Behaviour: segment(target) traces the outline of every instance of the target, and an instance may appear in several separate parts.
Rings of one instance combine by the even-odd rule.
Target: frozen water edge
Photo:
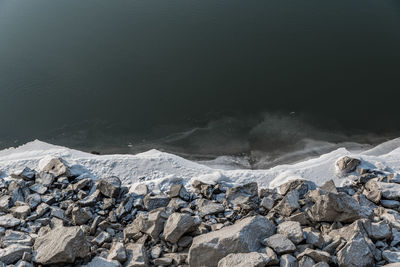
[[[372,166],[376,169],[386,172],[395,173],[400,172],[400,137],[363,152],[352,153],[344,148],[340,148],[317,158],[307,160],[294,164],[281,165],[265,170],[251,170],[247,169],[227,170],[209,167],[168,153],[152,150],[134,155],[95,155],[68,148],[50,144],[36,140],[16,148],[11,148],[0,151],[0,177],[5,178],[14,172],[21,170],[26,167],[37,169],[41,160],[54,157],[62,157],[72,168],[76,175],[86,175],[95,179],[105,176],[118,176],[125,186],[130,186],[140,182],[145,182],[154,190],[166,190],[171,183],[182,182],[186,185],[192,178],[212,183],[219,181],[232,185],[240,184],[257,181],[260,187],[274,187],[293,179],[304,179],[312,181],[320,185],[332,178],[338,187],[349,181],[352,177],[342,178],[338,176],[335,167],[335,162],[343,156],[349,156],[361,159],[364,165]]]

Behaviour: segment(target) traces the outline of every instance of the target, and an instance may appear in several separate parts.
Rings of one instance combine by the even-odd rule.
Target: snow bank
[[[125,185],[130,186],[140,182],[145,182],[154,189],[165,190],[172,183],[179,181],[187,184],[192,179],[197,179],[211,183],[223,181],[229,185],[239,184],[253,181],[257,181],[261,187],[275,187],[289,180],[299,178],[313,181],[319,186],[328,180],[333,179],[337,186],[347,182],[349,178],[341,178],[336,175],[335,162],[343,156],[349,156],[361,159],[364,164],[386,172],[395,173],[400,172],[400,139],[395,139],[363,152],[354,154],[345,149],[341,148],[316,158],[289,165],[281,165],[266,170],[232,169],[226,168],[210,167],[184,159],[175,155],[154,150],[134,155],[94,155],[76,150],[50,144],[36,140],[16,148],[11,148],[0,151],[0,177],[4,178],[15,172],[27,167],[38,169],[39,161],[44,158],[55,157],[62,157],[72,168],[76,174],[89,176],[95,179],[104,176],[114,175],[119,177]]]

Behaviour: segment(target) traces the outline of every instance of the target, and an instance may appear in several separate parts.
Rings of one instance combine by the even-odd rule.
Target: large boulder
[[[337,254],[337,258],[339,267],[365,267],[370,266],[374,263],[374,258],[372,254],[369,246],[367,242],[364,237],[360,234],[355,234],[351,239]]]
[[[89,247],[84,234],[80,227],[67,227],[59,226],[41,235],[35,240],[34,247],[35,256],[34,261],[39,264],[49,265],[63,263],[74,263],[76,258],[82,258],[88,255],[89,251]]]
[[[255,216],[246,218],[231,226],[226,227],[220,230],[212,232],[195,237],[189,251],[189,265],[193,267],[200,266],[217,266],[219,260],[231,253],[245,253],[257,251],[261,248],[261,241],[266,238],[274,234],[276,230],[274,224],[264,217],[260,216]]]
[[[359,204],[355,199],[344,193],[337,194],[316,189],[316,190],[310,192],[309,196],[314,203],[310,210],[310,216],[314,221],[319,222],[335,222],[333,221],[349,223],[361,218],[366,218],[370,216],[373,211],[367,207],[361,206]]]

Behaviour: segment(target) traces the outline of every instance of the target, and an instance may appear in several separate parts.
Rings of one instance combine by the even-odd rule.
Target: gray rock
[[[31,252],[31,247],[17,244],[13,244],[3,249],[0,249],[0,262],[2,262],[6,264],[11,264],[16,262],[21,259],[24,253],[27,252]]]
[[[112,236],[107,232],[105,231],[101,231],[92,241],[92,243],[98,246],[102,246],[104,243],[109,242],[112,240]]]
[[[221,259],[218,263],[218,267],[247,267],[251,266],[258,267],[263,267],[270,263],[270,260],[266,254],[255,252],[252,252],[248,253],[242,253],[230,254]]]
[[[24,219],[28,217],[30,213],[30,207],[26,205],[22,205],[22,206],[13,207],[11,210],[11,212],[15,218],[22,219]]]
[[[321,249],[324,244],[324,240],[320,232],[317,231],[310,227],[306,228],[304,228],[303,231],[306,237],[306,243],[309,244],[313,245],[313,246]]]
[[[206,199],[200,199],[197,203],[198,209],[199,207],[200,216],[203,217],[207,215],[211,215],[221,213],[225,211],[225,207],[222,204],[216,203]]]
[[[131,192],[136,196],[144,196],[148,194],[148,188],[146,184],[139,184],[134,187],[134,188]]]
[[[14,227],[20,224],[21,224],[21,220],[14,217],[10,214],[8,214],[0,216],[0,226],[2,227],[9,228]]]
[[[154,260],[153,262],[155,266],[170,266],[172,264],[173,260],[172,258],[164,257],[155,259]]]
[[[31,210],[33,210],[42,202],[41,197],[39,194],[35,193],[36,194],[31,194],[27,197],[26,201],[29,206]]]
[[[84,233],[81,228],[77,226],[73,227],[67,227],[59,226],[38,236],[35,241],[34,245],[34,249],[36,253],[34,260],[37,263],[46,265],[64,263],[74,263],[76,258],[82,258],[88,255],[89,251],[89,246],[86,240]]]
[[[264,207],[267,211],[271,210],[274,206],[275,201],[274,200],[271,196],[267,196],[263,198],[262,199],[260,205],[260,206]]]
[[[178,241],[178,243],[177,243],[179,247],[187,247],[192,243],[193,239],[193,237],[189,236],[185,236],[181,237]]]
[[[323,193],[324,191],[315,190],[309,195],[314,203],[310,211],[310,216],[314,221],[319,222],[334,222],[334,221],[350,223],[360,218],[366,218],[370,216],[372,212],[369,208],[359,205],[356,200],[344,193],[335,194],[333,193]]]
[[[363,223],[364,228],[371,239],[376,240],[389,238],[391,235],[391,230],[389,226],[389,225],[382,221],[378,222],[375,223],[368,220],[364,220]]]
[[[146,195],[143,200],[144,205],[147,210],[150,211],[159,208],[168,206],[168,204],[170,200],[168,196],[158,195],[156,196]]]
[[[69,168],[65,162],[60,158],[54,158],[50,160],[49,160],[41,170],[41,171],[53,174],[56,177],[63,176],[61,175],[70,176],[70,172]]]
[[[51,216],[54,217],[61,219],[64,219],[65,215],[63,210],[61,208],[53,206],[50,207],[51,212]]]
[[[72,216],[72,221],[74,225],[81,225],[87,223],[93,216],[93,215],[88,208],[84,208],[74,207],[72,210],[71,214]]]
[[[115,176],[110,176],[112,177],[100,178],[97,182],[97,187],[103,195],[107,197],[114,198],[118,196],[120,191],[121,186],[121,182],[119,178]]]
[[[145,245],[141,244],[128,243],[126,246],[127,257],[127,261],[125,262],[124,267],[147,267],[149,266],[147,256],[145,252],[144,246]]]
[[[94,257],[88,264],[83,266],[84,267],[118,267],[122,266],[119,262],[115,260],[111,260],[100,257]]]
[[[32,191],[37,193],[41,195],[45,194],[47,190],[47,187],[44,186],[39,183],[35,183],[35,184],[29,187]]]
[[[400,231],[395,228],[393,228],[392,231],[392,243],[391,241],[390,246],[394,247],[398,245],[399,243],[400,245]]]
[[[299,263],[298,261],[299,267],[313,267],[315,265],[315,261],[311,258],[307,256],[302,256],[299,261]]]
[[[361,234],[356,234],[358,235],[353,236],[352,240],[347,243],[337,254],[338,265],[341,267],[365,267],[373,265],[374,260],[368,244],[364,238]]]
[[[9,212],[9,209],[11,205],[11,196],[8,195],[4,195],[0,197],[0,211],[5,212]]]
[[[40,217],[46,213],[46,212],[50,210],[50,206],[49,205],[45,203],[41,203],[36,209],[36,211],[38,215],[38,217]]]
[[[14,174],[11,174],[12,179],[13,178],[17,178],[22,179],[29,181],[33,180],[35,177],[36,172],[33,170],[27,167],[26,166],[23,170],[18,173]]]
[[[304,237],[302,229],[299,222],[290,221],[286,221],[278,225],[277,229],[277,233],[285,235],[288,238],[294,243],[297,244],[303,241]]]
[[[282,255],[280,259],[280,267],[298,267],[298,263],[296,258],[289,254],[284,254],[286,255]]]
[[[233,205],[238,205],[248,203],[253,197],[258,196],[258,186],[257,182],[253,182],[251,183],[250,183],[239,186],[232,188],[228,188],[226,192],[226,197],[227,201]]]
[[[280,214],[284,216],[290,216],[292,212],[299,208],[300,207],[299,202],[299,191],[298,193],[297,189],[286,194],[286,196],[276,205],[274,209]]]
[[[368,182],[369,185],[374,184],[374,188],[377,188],[381,193],[382,197],[388,199],[392,200],[396,200],[400,199],[400,184],[394,183],[392,183],[380,182],[375,179]]]
[[[385,221],[387,223],[393,228],[400,230],[400,214],[393,210],[387,209],[380,215],[380,219]]]
[[[174,213],[169,216],[169,217],[165,225],[163,235],[166,241],[173,243],[177,243],[180,238],[193,226],[195,222],[193,217],[187,214],[178,213]]]
[[[26,261],[20,260],[13,266],[16,267],[32,267],[34,266],[30,263]]]
[[[159,235],[163,231],[165,222],[167,217],[168,217],[163,208],[158,208],[160,209],[153,210],[149,212],[147,219],[146,219],[142,222],[142,226],[141,231],[142,232],[147,234],[154,239],[158,239]]]
[[[314,265],[312,266],[315,267],[329,267],[329,264],[325,262],[320,262]]]
[[[380,202],[381,206],[385,207],[386,208],[394,209],[400,207],[400,201],[394,200],[385,200],[381,199]]]
[[[4,237],[2,238],[1,242],[3,245],[3,246],[7,247],[11,245],[16,244],[24,246],[30,246],[33,244],[33,240],[32,237],[27,234],[23,232],[10,230],[7,230],[5,233]]]
[[[267,218],[260,216],[246,218],[238,222],[231,226],[224,227],[223,229],[212,232],[195,237],[189,251],[189,256],[188,261],[190,266],[216,266],[219,260],[231,253],[246,253],[254,251],[258,251],[261,247],[261,240],[275,233],[275,226]]]
[[[38,172],[36,179],[35,178],[36,183],[38,183],[45,187],[50,187],[53,183],[55,179],[55,177],[52,173],[44,172],[40,172],[39,174]]]
[[[344,173],[348,173],[352,172],[356,170],[357,166],[361,164],[361,161],[358,159],[353,158],[346,156],[345,156],[341,158],[336,162],[336,166],[340,172]]]
[[[297,257],[299,259],[305,256],[312,258],[315,262],[323,262],[321,261],[327,262],[331,262],[331,255],[327,252],[319,250],[315,250],[307,248],[306,248],[304,252],[300,253]]]
[[[293,252],[296,250],[296,246],[285,236],[281,234],[275,234],[265,239],[264,243],[273,249],[276,253],[280,254],[284,254]]]
[[[109,253],[107,258],[110,260],[116,260],[120,262],[120,263],[124,263],[126,261],[127,257],[126,250],[122,242],[114,242],[112,246]]]
[[[387,262],[392,263],[399,263],[400,261],[400,251],[394,251],[386,250],[382,252],[382,256]]]
[[[168,193],[169,197],[172,198],[178,197],[182,199],[187,201],[190,200],[190,194],[186,191],[185,187],[181,184],[174,184],[173,186],[172,184]]]

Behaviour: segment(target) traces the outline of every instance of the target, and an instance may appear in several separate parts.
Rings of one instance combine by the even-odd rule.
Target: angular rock
[[[368,244],[362,235],[358,234],[353,237],[351,241],[347,242],[347,243],[337,254],[338,265],[341,267],[353,266],[356,267],[365,267],[373,265],[374,260]]]
[[[149,212],[147,219],[145,219],[142,223],[142,227],[140,231],[147,234],[154,239],[158,239],[159,235],[163,231],[165,222],[167,217],[168,217],[163,208],[158,208],[160,209],[153,210]]]
[[[297,244],[303,241],[304,237],[302,229],[299,222],[290,221],[286,221],[278,225],[277,229],[277,233],[285,235],[288,238],[294,243]]]
[[[60,158],[54,158],[49,160],[45,158],[40,163],[41,165],[45,165],[41,168],[41,171],[53,174],[56,177],[58,177],[62,175],[69,176],[70,176],[70,172],[69,168],[65,162]]]
[[[296,258],[289,254],[284,254],[286,255],[282,255],[280,259],[280,267],[298,267],[298,263]]]
[[[281,234],[275,234],[265,239],[264,243],[273,249],[276,253],[281,254],[291,253],[292,252],[296,250],[296,246],[285,236]]]
[[[189,256],[188,261],[190,266],[216,266],[219,260],[231,253],[246,253],[259,250],[261,246],[260,242],[265,238],[270,236],[275,233],[275,226],[267,218],[260,216],[246,218],[238,222],[231,226],[224,227],[223,229],[205,234],[195,237],[189,251]]]
[[[300,207],[299,202],[299,192],[296,190],[288,193],[287,194],[275,207],[274,209],[280,214],[284,216],[290,216],[292,212],[299,208]]]
[[[299,261],[299,267],[313,267],[315,265],[315,261],[311,258],[307,256],[302,256]]]
[[[400,263],[400,251],[394,251],[386,250],[382,252],[382,256],[387,262],[392,263]]]
[[[114,260],[110,260],[100,257],[94,257],[87,265],[81,266],[84,267],[118,267],[122,266],[119,262]]]
[[[0,197],[0,211],[5,212],[9,212],[9,209],[11,205],[11,196],[8,195],[4,195]]]
[[[392,183],[380,182],[375,179],[368,182],[368,188],[373,188],[378,191],[381,192],[381,196],[386,199],[392,200],[396,200],[400,199],[400,184],[394,183]]]
[[[127,257],[127,261],[125,262],[124,267],[145,267],[149,266],[147,256],[145,252],[144,246],[145,245],[141,244],[128,243],[126,246]]]
[[[111,235],[107,232],[105,231],[103,231],[99,233],[96,238],[92,240],[92,244],[93,243],[98,246],[102,246],[104,243],[109,242],[113,239],[112,238]]]
[[[360,218],[366,218],[370,216],[372,212],[369,208],[359,205],[356,200],[344,193],[335,194],[333,193],[329,193],[323,194],[323,191],[313,191],[314,194],[309,194],[314,204],[311,208],[310,212],[310,216],[314,221],[319,222],[335,222],[333,221],[350,223]]]
[[[38,183],[45,187],[50,187],[53,183],[55,179],[55,177],[52,173],[44,172],[40,172],[39,174],[38,172],[36,179],[35,178],[36,183]]]
[[[174,184],[173,186],[172,184],[168,193],[169,197],[172,198],[179,197],[184,200],[188,201],[190,198],[190,194],[186,191],[185,187],[181,184]]]
[[[112,260],[116,260],[121,263],[123,263],[126,261],[127,257],[126,251],[124,246],[123,243],[119,242],[115,242],[112,246],[108,255],[107,259]]]
[[[145,208],[149,211],[159,208],[168,206],[168,204],[170,200],[168,196],[158,195],[156,196],[146,195],[143,200]]]
[[[33,180],[35,177],[36,172],[33,170],[27,167],[26,167],[20,172],[15,174],[11,174],[11,177],[16,178],[25,179],[23,180],[29,181]]]
[[[218,267],[247,267],[251,266],[258,267],[263,267],[270,263],[270,259],[266,254],[255,252],[252,252],[248,253],[242,253],[230,254],[221,259],[218,263]]]
[[[267,211],[271,210],[273,207],[275,202],[273,198],[271,196],[267,196],[263,198],[262,199],[260,205],[260,206],[264,207]]]
[[[26,205],[22,205],[24,206],[19,206],[12,208],[12,210],[11,211],[14,217],[19,219],[23,219],[27,218],[30,213],[30,207]]]
[[[89,209],[85,208],[74,207],[72,210],[71,214],[72,216],[72,221],[74,225],[81,225],[87,223],[93,216]]]
[[[254,182],[250,183],[239,186],[232,188],[228,188],[226,192],[226,197],[227,201],[233,205],[236,205],[248,203],[251,199],[252,198],[258,196],[258,186],[257,182]]]
[[[33,210],[34,209],[42,202],[41,198],[39,194],[35,193],[36,194],[31,194],[27,197],[26,201],[30,208],[31,209]]]
[[[121,182],[119,178],[115,176],[110,176],[112,177],[100,178],[97,182],[97,187],[103,195],[107,197],[114,198],[118,196],[120,191],[121,186]]]
[[[361,161],[358,159],[353,158],[346,156],[345,156],[341,158],[335,164],[339,171],[343,173],[348,173],[352,172],[356,170],[357,166],[361,164]]]
[[[6,264],[11,264],[16,262],[21,259],[24,253],[27,252],[31,252],[31,247],[17,244],[13,244],[4,249],[0,249],[0,262],[2,262]]]
[[[30,246],[33,244],[33,240],[32,237],[27,234],[23,232],[15,231],[11,230],[7,230],[5,233],[5,236],[2,238],[1,243],[6,247],[16,244],[23,246]]]
[[[320,232],[317,231],[310,227],[303,229],[303,233],[305,234],[306,238],[306,243],[309,244],[313,245],[313,246],[318,248],[322,248],[323,244],[324,244],[324,240]]]
[[[40,217],[46,213],[46,212],[50,210],[50,206],[49,205],[45,203],[41,203],[36,209],[36,211],[38,215],[38,217]]]
[[[34,260],[37,263],[47,265],[63,263],[74,263],[76,258],[82,258],[88,255],[89,251],[89,246],[86,240],[84,233],[81,228],[77,226],[73,227],[67,227],[59,226],[37,237],[34,244],[34,249],[36,253]]]
[[[200,215],[202,217],[206,216],[207,215],[211,215],[221,213],[225,211],[225,207],[222,204],[216,203],[206,199],[200,199],[197,204],[199,209]]]
[[[14,227],[20,224],[21,222],[21,220],[14,217],[10,214],[8,214],[0,216],[0,226],[2,227],[9,228]]]
[[[29,187],[32,191],[37,193],[41,195],[45,194],[47,190],[47,187],[44,186],[39,183],[35,183],[35,184]]]
[[[304,252],[300,253],[297,257],[299,259],[305,256],[312,258],[315,262],[331,262],[331,255],[327,252],[319,250],[315,250],[307,248],[306,248]]]
[[[169,217],[165,225],[163,235],[166,241],[170,242],[174,244],[178,242],[178,241],[195,223],[194,218],[191,216],[187,214],[178,213],[174,213],[169,216]]]
[[[154,259],[153,263],[154,263],[155,266],[170,266],[172,264],[173,260],[172,258],[163,257],[161,258]]]
[[[299,193],[299,198],[303,199],[305,195],[308,191],[313,190],[317,188],[315,184],[313,182],[301,179],[295,179],[297,180],[292,180],[280,185],[278,189],[280,194],[285,195],[289,192],[296,191]]]
[[[385,239],[389,238],[391,235],[391,230],[389,226],[389,225],[382,221],[378,222],[375,223],[368,220],[364,220],[366,221],[363,221],[363,225],[369,237],[374,240]]]

